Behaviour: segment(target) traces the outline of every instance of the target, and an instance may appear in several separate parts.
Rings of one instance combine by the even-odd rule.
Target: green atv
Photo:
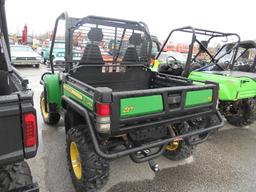
[[[179,61],[174,58],[166,61],[166,63],[159,67],[159,71],[162,73],[181,75],[195,81],[209,81],[218,83],[220,88],[219,93],[219,106],[220,110],[230,124],[237,126],[242,126],[251,124],[255,119],[255,115],[256,109],[255,105],[256,89],[256,74],[254,73],[239,71],[235,70],[234,66],[237,56],[238,49],[240,42],[240,38],[237,34],[229,33],[225,33],[194,28],[190,27],[185,27],[178,31],[182,33],[183,39],[189,39],[190,43],[189,51],[187,54],[187,63],[191,63],[190,67],[185,67],[181,66]],[[174,41],[169,36],[165,42],[164,46],[170,41]],[[161,50],[160,52],[157,58],[161,56]],[[179,69],[180,73],[175,73]]]
[[[223,120],[217,109],[218,85],[208,82],[196,84],[186,78],[172,77],[152,71],[148,68],[151,60],[152,39],[145,24],[139,22],[93,16],[78,18],[68,17],[67,13],[63,13],[57,18],[53,35],[53,41],[50,53],[52,56],[56,34],[60,20],[66,20],[65,42],[65,68],[63,72],[55,73],[52,59],[51,63],[51,73],[43,74],[41,83],[44,87],[41,97],[41,112],[45,123],[52,125],[57,124],[62,113],[65,121],[67,159],[73,183],[77,191],[95,191],[105,184],[109,174],[109,160],[129,155],[132,160],[137,163],[148,161],[152,171],[159,171],[159,166],[152,160],[164,154],[168,159],[175,160],[187,158],[192,152],[193,145],[206,141],[211,133],[223,126]],[[74,61],[72,57],[72,50],[78,48],[84,52],[80,61]],[[74,33],[78,33],[85,37],[73,45],[73,40]],[[207,119],[206,124],[200,126],[195,122],[201,119]],[[108,46],[103,46],[109,42],[115,43],[111,47],[111,55]]]

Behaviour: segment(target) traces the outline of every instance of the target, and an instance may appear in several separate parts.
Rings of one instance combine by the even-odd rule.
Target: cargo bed
[[[133,66],[125,66],[125,73],[119,72],[106,73],[102,72],[102,66],[88,65],[80,68],[73,74],[64,77],[65,81],[63,88],[63,94],[79,102],[92,112],[94,109],[94,99],[99,100],[104,103],[111,103],[111,116],[112,134],[121,134],[140,127],[158,126],[164,122],[161,121],[172,122],[176,121],[171,117],[178,116],[177,121],[181,122],[191,117],[195,117],[218,112],[216,108],[217,103],[218,87],[214,84],[208,82],[197,85],[191,81],[181,77],[153,73],[141,65]]]

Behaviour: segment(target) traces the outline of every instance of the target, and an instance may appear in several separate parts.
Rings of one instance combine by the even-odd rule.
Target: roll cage
[[[74,31],[80,27],[84,24],[88,23],[89,24],[94,24],[97,26],[103,25],[106,26],[118,28],[122,28],[125,30],[142,31],[148,40],[149,44],[147,58],[149,63],[151,56],[152,42],[147,25],[145,24],[146,23],[133,21],[118,19],[104,17],[94,16],[91,15],[86,17],[80,18],[69,17],[67,13],[65,12],[64,12],[56,19],[52,38],[52,43],[50,49],[50,60],[51,72],[54,73],[53,58],[53,51],[56,38],[57,31],[58,25],[60,20],[65,20],[65,72],[69,72],[72,68],[74,63],[72,59],[73,39]],[[117,45],[117,39],[115,39],[115,48]],[[120,52],[120,48],[121,44],[119,47]],[[113,62],[115,61],[113,58]]]
[[[232,48],[232,49],[227,50],[230,51],[235,50],[231,62],[232,66],[233,65],[237,54],[238,48],[238,46],[240,42],[240,37],[238,34],[234,33],[226,33],[215,31],[196,28],[190,27],[192,26],[188,26],[186,27],[178,28],[171,31],[164,43],[157,56],[156,59],[160,56],[171,37],[174,32],[178,32],[178,31],[192,34],[192,38],[190,43],[189,46],[188,52],[187,59],[182,76],[188,77],[187,76],[189,75],[191,63],[195,61],[198,56],[202,51],[206,53],[210,58],[210,62],[208,63],[212,63],[217,64],[217,63],[220,58],[216,60],[216,56],[222,51],[224,47],[222,47],[214,54],[213,55],[207,47],[207,46],[212,39],[215,38],[220,37],[224,37],[228,38],[229,36],[233,36],[237,37],[237,41],[234,44]],[[193,52],[195,45],[195,43],[198,43],[199,47],[199,49],[193,58]],[[207,37],[207,40],[203,42],[204,41],[200,41],[197,37],[198,35],[202,36]]]

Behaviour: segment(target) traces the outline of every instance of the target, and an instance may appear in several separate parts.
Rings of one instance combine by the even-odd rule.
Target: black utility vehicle
[[[36,112],[33,106],[33,92],[27,88],[28,81],[20,76],[16,69],[11,66],[7,27],[5,13],[4,0],[0,0],[0,83],[0,157],[0,192],[14,191],[17,192],[35,192],[39,191],[37,185],[33,184],[31,173],[28,164],[23,160],[34,157],[36,154],[38,145],[37,130]]]

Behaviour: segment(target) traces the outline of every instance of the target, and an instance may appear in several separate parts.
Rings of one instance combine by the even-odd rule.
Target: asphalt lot
[[[162,157],[155,161],[160,165],[161,171],[155,174],[150,170],[147,163],[139,164],[135,164],[127,157],[116,160],[111,162],[110,176],[109,181],[105,187],[100,192],[173,192],[177,191],[190,192],[235,192],[239,191],[244,192],[256,192],[256,124],[250,126],[245,128],[239,128],[233,127],[228,124],[216,134],[208,141],[196,147],[193,156],[181,162],[176,162],[170,161]],[[65,133],[62,120],[57,127],[51,127],[44,124],[42,120],[39,108],[39,99],[42,88],[40,81],[41,74],[47,71],[43,64],[39,69],[28,67],[17,68],[25,76],[29,79],[30,87],[35,91],[34,100],[37,111],[38,117],[39,134],[40,144],[37,157],[29,161],[34,178],[39,184],[41,192],[74,192],[67,166],[65,148]]]

